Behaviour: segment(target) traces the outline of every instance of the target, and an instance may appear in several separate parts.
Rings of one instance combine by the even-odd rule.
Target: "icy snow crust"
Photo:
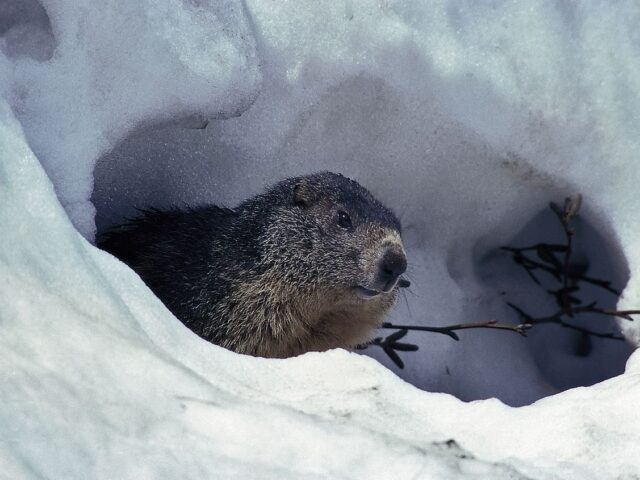
[[[402,215],[413,268],[415,322],[448,323],[500,312],[482,268],[486,251],[514,237],[553,198],[578,191],[588,194],[587,216],[612,250],[622,249],[617,272],[630,273],[620,308],[640,306],[635,188],[639,181],[640,8],[636,3],[466,2],[266,2],[142,1],[112,6],[109,2],[50,0],[41,2],[9,2],[0,15],[0,149],[0,478],[443,478],[635,478],[640,472],[640,384],[640,357],[634,353],[622,375],[590,387],[570,390],[517,409],[495,400],[464,403],[451,396],[417,390],[371,359],[339,350],[281,361],[242,357],[209,344],[183,328],[130,270],[83,239],[93,237],[92,172],[97,160],[95,201],[103,226],[118,221],[131,205],[169,202],[238,201],[280,176],[324,168],[355,176]],[[425,364],[434,364],[425,385],[477,399],[492,390],[514,404],[552,392],[521,339],[488,333],[465,336],[460,344],[442,338],[421,349]],[[629,339],[640,341],[640,328],[624,324]],[[208,119],[214,119],[206,130],[186,130]],[[411,313],[400,308],[397,319]]]

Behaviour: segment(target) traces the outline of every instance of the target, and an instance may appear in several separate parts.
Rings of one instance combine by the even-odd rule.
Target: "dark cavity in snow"
[[[562,231],[546,205],[573,193],[568,185],[535,167],[535,162],[504,154],[437,106],[437,98],[405,99],[380,78],[358,75],[330,89],[308,108],[302,109],[281,125],[264,113],[270,105],[250,109],[237,119],[212,121],[206,129],[143,125],[100,159],[94,170],[94,202],[98,233],[136,214],[135,207],[161,207],[212,203],[232,206],[283,177],[327,169],[343,173],[359,181],[400,215],[410,262],[408,273],[412,284],[388,319],[393,323],[438,326],[491,319],[517,323],[516,314],[505,305],[508,300],[537,316],[554,308],[552,298],[539,287],[498,246],[562,241]],[[620,341],[589,339],[560,327],[544,325],[533,330],[527,339],[505,331],[469,330],[460,333],[459,343],[441,334],[411,332],[403,341],[420,345],[419,352],[401,352],[406,368],[400,371],[379,349],[369,348],[365,352],[420,389],[450,393],[464,400],[496,397],[511,405],[522,405],[573,386],[590,384],[620,373],[632,348]],[[576,259],[589,258],[589,275],[608,279],[621,291],[628,279],[626,263],[610,229],[588,210],[589,194],[585,191],[585,205],[578,223]],[[587,287],[581,292],[585,301],[597,300],[603,308],[615,308],[616,296]],[[586,318],[587,325],[602,331],[615,328],[612,318]],[[388,330],[378,332],[382,336],[392,333]]]
[[[3,0],[0,4],[0,49],[10,58],[29,57],[39,61],[45,61],[50,59],[56,47],[56,42],[53,35],[49,17],[41,4],[36,0]]]
[[[560,390],[593,384],[623,373],[626,361],[633,350],[631,346],[624,341],[602,338],[566,328],[558,324],[552,323],[535,326],[531,329],[526,344],[537,364],[544,381]],[[539,270],[532,271],[543,285],[537,285],[520,266],[514,263],[509,253],[504,251],[494,251],[480,257],[476,265],[478,278],[505,301],[513,303],[535,318],[547,317],[558,311],[558,306],[548,291],[558,289],[560,284],[552,275]],[[571,264],[578,268],[585,268],[584,274],[588,277],[610,281],[613,288],[620,292],[628,282],[629,272],[625,259],[606,224],[598,221],[590,211],[583,207],[581,214],[571,222],[575,230],[571,259]],[[505,246],[523,247],[540,243],[553,244],[565,244],[565,236],[557,217],[549,208],[541,211],[526,223],[522,229],[511,239],[506,239]],[[578,283],[579,289],[575,294],[585,306],[595,301],[598,307],[609,310],[615,310],[619,295],[583,281]],[[593,332],[621,334],[614,317],[591,313],[584,313],[571,318],[564,316],[563,320]],[[513,322],[517,317],[514,311],[504,310]],[[561,204],[562,198],[554,199]]]

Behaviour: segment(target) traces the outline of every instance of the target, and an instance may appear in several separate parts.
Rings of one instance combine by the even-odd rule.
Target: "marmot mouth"
[[[383,292],[376,290],[374,290],[361,285],[354,287],[355,289],[356,295],[360,298],[364,300],[367,300],[375,297],[381,294]]]

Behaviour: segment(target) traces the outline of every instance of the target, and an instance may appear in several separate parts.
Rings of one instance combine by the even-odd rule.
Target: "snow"
[[[417,442],[343,422],[353,407],[325,413],[323,406],[311,415],[303,406],[336,388],[337,398],[361,397],[365,406],[373,405],[380,385],[385,382],[411,389],[371,361],[345,352],[334,352],[327,357],[345,376],[328,369],[322,354],[285,363],[239,356],[209,344],[184,329],[130,270],[88,244],[72,227],[55,198],[53,188],[25,142],[22,131],[4,103],[0,112],[1,165],[3,242],[1,252],[3,289],[0,293],[2,312],[2,399],[0,464],[5,478],[228,478],[232,476],[279,478],[342,476],[369,478],[388,472],[391,464],[402,477],[425,473],[436,478],[460,478],[468,471],[485,478],[513,478],[514,468],[462,457],[455,449],[439,447],[426,440]],[[326,387],[305,392],[299,385],[317,385],[320,379]]]
[[[516,320],[504,300],[516,301],[529,310],[549,312],[554,306],[507,257],[487,258],[500,245],[530,243],[558,238],[557,227],[544,219],[525,238],[519,233],[553,201],[581,191],[585,196],[586,231],[594,240],[583,249],[590,259],[601,257],[606,265],[591,266],[622,289],[628,278],[627,260],[631,262],[612,216],[634,201],[601,184],[624,185],[635,175],[614,165],[634,163],[638,135],[621,136],[620,102],[601,102],[600,97],[612,97],[619,84],[637,92],[637,77],[630,68],[616,69],[609,56],[592,48],[604,27],[592,26],[593,19],[613,14],[585,7],[531,3],[530,9],[512,3],[496,8],[435,1],[423,8],[417,3],[332,3],[330,7],[318,2],[275,3],[255,1],[247,3],[257,34],[262,62],[262,91],[250,109],[238,118],[211,122],[206,129],[141,127],[97,162],[93,200],[98,211],[96,221],[101,229],[136,213],[133,207],[211,202],[233,205],[284,176],[325,169],[339,171],[359,180],[401,216],[409,255],[412,290],[390,318],[397,323],[451,324],[492,318]],[[590,358],[577,358],[573,352],[580,335],[547,327],[532,341],[500,332],[464,332],[460,343],[434,335],[410,334],[409,341],[420,344],[421,352],[411,356],[401,376],[424,389],[451,393],[468,400],[494,396],[518,406],[578,384],[591,384],[622,372],[630,348],[596,338]],[[638,56],[631,35],[609,44],[632,60]],[[632,3],[616,11],[622,25],[634,15]],[[594,319],[601,331],[613,330],[615,323]],[[603,81],[610,71],[620,72],[616,84]],[[639,128],[631,117],[624,123],[626,131]],[[370,352],[393,369],[382,353]],[[563,33],[561,25],[583,33]],[[593,298],[615,303],[616,298]]]
[[[548,2],[398,2],[142,1],[116,7],[98,1],[16,0],[0,5],[0,351],[0,478],[444,478],[636,478],[640,472],[637,447],[640,442],[640,356],[631,354],[624,373],[595,385],[557,392],[576,384],[591,384],[621,372],[628,351],[621,345],[595,341],[589,358],[571,356],[569,332],[538,331],[530,340],[500,332],[463,332],[460,343],[434,335],[409,338],[422,345],[401,374],[418,389],[368,357],[339,350],[284,360],[267,360],[236,355],[203,341],[181,326],[129,268],[92,246],[95,212],[99,229],[118,222],[136,206],[212,201],[233,204],[285,175],[330,168],[356,178],[401,215],[411,264],[412,293],[394,311],[392,321],[443,324],[510,315],[499,292],[509,286],[509,297],[544,311],[550,305],[505,258],[495,255],[498,246],[555,234],[543,213],[548,202],[580,191],[585,197],[581,254],[594,260],[593,271],[626,286],[618,308],[640,306],[635,188],[639,180],[640,43],[637,31],[640,9],[635,2],[552,3]],[[638,322],[623,322],[624,332],[635,343],[640,341]]]
[[[2,20],[8,26],[18,23],[3,37],[6,55],[11,63],[8,84],[12,105],[23,125],[30,144],[53,181],[59,198],[77,228],[89,238],[94,234],[93,217],[95,213],[89,199],[92,188],[92,172],[96,159],[141,121],[162,121],[187,115],[228,116],[240,114],[254,101],[260,82],[254,41],[240,1],[226,0],[205,6],[178,0],[132,2],[118,7],[95,1],[43,1],[44,13],[35,0],[8,0]],[[35,35],[50,39],[56,50],[47,62],[33,61],[48,55],[51,45],[40,41],[41,49],[24,48],[22,38],[31,39]],[[16,29],[26,31],[21,36]]]

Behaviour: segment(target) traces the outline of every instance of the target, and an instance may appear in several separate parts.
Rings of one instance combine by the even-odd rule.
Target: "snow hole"
[[[37,0],[3,0],[0,10],[0,49],[8,58],[29,57],[39,61],[46,61],[51,58],[56,47],[56,42],[53,35],[49,18],[45,10]]]
[[[358,180],[400,215],[410,262],[408,274],[412,284],[388,319],[393,323],[440,326],[495,318],[502,322],[518,322],[508,300],[537,315],[554,307],[551,299],[540,286],[536,286],[499,246],[558,241],[558,224],[546,205],[573,193],[571,186],[537,170],[530,161],[494,150],[482,138],[425,99],[415,102],[397,95],[383,80],[358,74],[331,89],[283,129],[262,119],[261,105],[236,119],[214,120],[204,129],[199,125],[148,125],[140,127],[96,163],[93,197],[98,233],[135,214],[135,207],[161,207],[212,203],[232,206],[283,177],[323,170],[337,171]],[[470,330],[459,332],[460,342],[436,333],[410,332],[403,341],[420,345],[419,352],[400,353],[407,366],[400,370],[376,347],[363,352],[375,358],[409,382],[425,390],[451,393],[464,400],[496,397],[511,405],[523,405],[573,386],[588,385],[620,373],[632,349],[623,341],[588,338],[554,325],[542,325],[532,330],[527,339],[506,331]],[[589,274],[610,280],[620,292],[628,280],[626,263],[607,225],[588,209],[588,196],[578,226],[576,259],[585,258],[589,263]],[[603,308],[615,308],[617,297],[586,286],[583,300],[597,300]],[[612,318],[587,318],[585,325],[601,332],[616,329]]]
[[[633,349],[627,342],[614,339],[602,338],[564,327],[556,323],[538,325],[530,330],[525,344],[533,357],[543,379],[556,389],[563,390],[574,387],[591,385],[624,372],[625,364]],[[577,282],[579,290],[573,295],[582,301],[581,306],[597,301],[597,307],[608,310],[615,310],[621,292],[629,281],[629,272],[626,261],[608,226],[597,218],[593,212],[584,207],[581,214],[571,222],[576,233],[573,238],[570,265],[584,272],[587,277],[611,282],[611,286],[618,294],[586,282]],[[559,307],[549,290],[557,290],[562,284],[550,274],[539,269],[531,271],[541,284],[536,284],[523,268],[515,263],[511,255],[503,250],[494,249],[488,252],[477,251],[476,270],[478,278],[486,287],[489,294],[501,299],[498,303],[510,302],[536,318],[546,317],[557,312]],[[527,221],[518,233],[504,243],[505,246],[524,247],[541,243],[550,244],[566,244],[565,235],[557,217],[550,208],[544,208]],[[569,324],[581,327],[593,332],[622,334],[614,317],[593,313],[582,313],[573,318],[563,317]],[[517,319],[518,315],[509,308],[505,308],[502,318]],[[554,198],[556,202],[561,204],[563,198]],[[539,261],[534,253],[528,256]]]

